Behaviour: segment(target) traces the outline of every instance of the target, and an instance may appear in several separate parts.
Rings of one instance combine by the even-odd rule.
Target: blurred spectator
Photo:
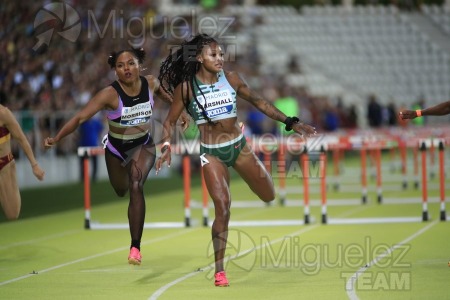
[[[386,108],[387,114],[387,125],[390,126],[396,126],[398,123],[398,119],[397,110],[396,106],[394,102],[390,102]]]
[[[367,116],[370,127],[377,128],[379,128],[382,124],[382,108],[374,94],[370,94],[368,100],[369,102],[367,108]]]
[[[340,124],[339,115],[338,116],[337,108],[333,107],[328,101],[326,101],[324,107],[324,121],[323,119],[324,126],[324,130],[329,131],[335,131],[339,128]]]
[[[249,108],[247,114],[247,119],[246,124],[251,131],[252,135],[260,135],[264,133],[265,132],[263,124],[264,122],[267,118],[267,116],[255,108]]]
[[[284,79],[273,73],[260,73],[265,62],[259,46],[258,27],[268,21],[258,7],[246,7],[244,15],[235,15],[229,14],[235,9],[226,10],[226,6],[240,4],[240,1],[220,0],[175,0],[173,4],[186,4],[199,5],[194,15],[177,16],[178,22],[172,23],[174,16],[162,15],[158,9],[161,1],[129,0],[107,1],[96,1],[80,0],[67,2],[78,14],[81,32],[76,41],[69,41],[61,36],[62,20],[52,20],[36,27],[34,21],[37,15],[50,1],[37,1],[32,2],[2,1],[0,8],[0,98],[7,96],[10,100],[10,109],[14,111],[27,110],[22,124],[31,142],[37,138],[33,135],[51,136],[65,119],[68,112],[84,105],[95,91],[115,80],[114,74],[103,61],[114,48],[125,48],[137,43],[142,44],[148,56],[143,68],[147,73],[158,74],[161,58],[167,55],[171,45],[179,44],[176,35],[188,38],[200,29],[197,23],[202,13],[209,18],[216,18],[221,12],[234,21],[229,24],[223,20],[218,20],[217,24],[225,27],[217,28],[217,33],[226,38],[221,41],[225,46],[229,68],[245,74],[248,81],[257,81],[252,83],[261,94],[272,100],[277,99],[276,106],[285,113],[299,116],[305,123],[314,123],[317,128],[333,128],[330,117],[328,124],[324,124],[322,100],[320,96],[311,96],[304,87],[296,91],[282,87],[289,90],[279,97],[269,97],[266,91],[284,83]],[[274,131],[274,121],[261,118],[261,113],[247,104],[238,104],[245,108],[241,110],[243,119],[247,116],[246,126],[256,134]],[[342,107],[338,107],[339,127],[357,127],[356,113],[348,112]],[[298,55],[292,52],[283,63],[289,72],[301,75],[303,64]],[[57,145],[56,152],[59,156],[75,152],[78,143],[74,136]],[[38,41],[37,36],[52,27],[55,31],[49,44],[33,50]],[[283,123],[276,127],[282,134],[286,134]],[[164,117],[166,108],[160,109],[158,102],[155,107]],[[98,74],[105,74],[98,80]],[[278,1],[265,1],[274,3]]]
[[[20,124],[25,135],[33,149],[35,142],[33,132],[34,129],[35,119],[33,112],[31,109],[30,101],[25,101],[21,114]]]
[[[347,114],[347,116],[346,127],[350,129],[356,129],[358,126],[358,118],[356,106],[353,103],[349,108]]]

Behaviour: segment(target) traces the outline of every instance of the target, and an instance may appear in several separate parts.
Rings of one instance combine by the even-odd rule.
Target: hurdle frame
[[[326,174],[327,164],[327,151],[340,146],[332,143],[339,143],[339,139],[332,138],[315,145],[313,151],[320,152],[320,173],[321,197],[320,201],[321,209],[321,224],[349,224],[386,223],[421,222],[429,220],[427,189],[426,143],[432,143],[439,150],[440,198],[440,221],[446,221],[450,219],[446,214],[445,199],[444,166],[444,139],[428,139],[425,143],[415,142],[414,153],[421,151],[422,165],[422,217],[356,218],[340,219],[329,217],[327,209],[328,203],[326,194],[327,184]],[[194,144],[186,145],[172,145],[173,152],[182,156],[184,197],[184,222],[146,222],[143,228],[183,228],[192,226],[191,213],[191,204],[193,200],[190,193],[191,177],[190,161],[193,154],[199,151],[199,141],[193,141]],[[93,222],[91,218],[91,208],[89,163],[88,158],[93,155],[98,155],[104,153],[104,149],[99,147],[78,147],[78,155],[84,158],[84,204],[85,208],[84,229],[129,229],[128,223],[105,223]],[[310,216],[309,179],[307,175],[303,177],[303,198],[304,214],[302,218],[291,220],[271,220],[237,221],[230,220],[229,226],[294,226],[310,224],[315,218]],[[207,190],[202,168],[201,167],[202,207],[202,226],[211,226],[213,222],[209,220],[209,194]],[[280,177],[278,194],[280,198],[279,204],[282,206],[289,205],[287,198],[286,177],[286,166],[282,164],[276,168],[283,173]],[[380,152],[384,143],[372,143],[370,147],[361,141],[346,142],[352,146],[351,150],[358,150],[362,153],[377,148]],[[300,162],[304,175],[309,174],[308,157],[308,148],[306,144],[298,147],[304,151],[300,154]],[[377,166],[377,203],[382,204],[381,183],[381,168]],[[285,162],[284,156],[287,150],[286,146],[277,140],[278,160]],[[362,204],[366,203],[363,196],[367,197],[367,186],[363,185]],[[255,145],[255,141],[251,141],[255,152],[260,151]],[[364,183],[365,168],[362,168],[362,183]],[[234,206],[238,206],[239,200],[233,200]],[[405,148],[411,145],[411,142],[403,144]],[[415,170],[418,163],[414,158]],[[403,179],[406,175],[402,169]],[[251,205],[257,204],[255,200]],[[261,208],[265,203],[261,202]],[[266,167],[267,162],[263,162]],[[381,163],[377,160],[377,164]]]
[[[365,224],[388,223],[398,223],[421,222],[425,222],[430,220],[428,208],[428,202],[427,179],[428,175],[427,170],[427,143],[431,149],[431,145],[438,144],[439,153],[440,195],[440,220],[445,221],[450,220],[450,218],[446,216],[445,201],[445,183],[444,160],[444,144],[442,139],[419,139],[416,144],[417,149],[421,151],[422,171],[422,217],[399,217],[377,218],[330,218],[326,215],[322,217],[322,224],[333,224],[337,225],[344,224]],[[379,191],[381,190],[381,182],[379,177],[381,173],[379,169],[378,150],[382,150],[377,148],[377,181],[378,203],[381,204]],[[365,150],[364,144],[362,142],[361,151]],[[327,198],[322,195],[322,198]]]
[[[83,164],[84,168],[83,177],[84,191],[83,195],[84,199],[84,228],[91,230],[127,229],[129,229],[129,223],[107,223],[93,222],[91,218],[91,199],[89,157],[93,155],[103,155],[105,150],[101,147],[78,147],[77,152],[78,156],[83,158]],[[144,222],[144,229],[153,228],[179,228],[190,227],[192,224],[190,217],[190,205],[186,204],[187,198],[190,201],[185,194],[185,209],[184,222]]]

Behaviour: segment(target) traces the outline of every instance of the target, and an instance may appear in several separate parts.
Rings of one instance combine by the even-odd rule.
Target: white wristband
[[[161,147],[161,152],[165,152],[165,150],[170,149],[171,149],[171,147],[170,142],[166,141],[166,143],[165,141]]]

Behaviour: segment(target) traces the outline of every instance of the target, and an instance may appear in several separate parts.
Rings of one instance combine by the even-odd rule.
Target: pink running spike
[[[132,247],[130,250],[130,253],[128,257],[128,263],[134,265],[140,265],[142,257],[140,252],[136,247]]]
[[[229,282],[226,276],[226,275],[225,271],[220,271],[215,274],[215,286],[220,287],[227,287],[229,286]]]

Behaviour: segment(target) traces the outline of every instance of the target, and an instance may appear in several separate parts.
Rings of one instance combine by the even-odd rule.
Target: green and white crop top
[[[231,86],[227,80],[223,70],[218,73],[218,82],[211,84],[204,84],[196,78],[199,88],[194,83],[194,88],[195,96],[199,102],[204,108],[208,117],[213,121],[214,121],[236,117],[236,91]],[[207,122],[203,115],[201,109],[193,97],[190,102],[188,109],[196,124],[203,124]]]

